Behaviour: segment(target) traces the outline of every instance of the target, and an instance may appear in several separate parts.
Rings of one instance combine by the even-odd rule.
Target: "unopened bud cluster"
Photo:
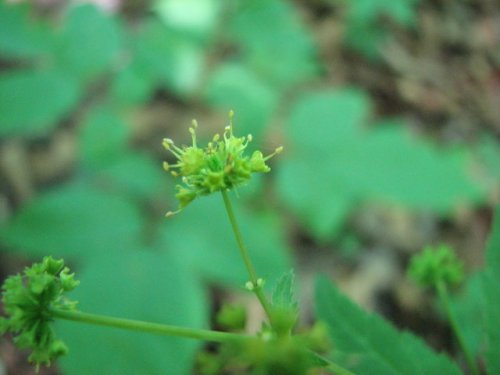
[[[439,283],[443,283],[449,285],[458,284],[464,280],[464,264],[456,255],[451,248],[445,245],[441,245],[436,248],[427,247],[419,254],[414,256],[411,260],[408,272],[411,278],[423,286],[435,286]]]
[[[77,302],[71,302],[65,299],[63,294],[74,289],[79,283],[64,265],[64,260],[55,260],[51,257],[45,257],[41,263],[36,263],[19,274],[7,278],[2,287],[2,300],[6,317],[0,317],[0,335],[7,332],[13,333],[15,342],[19,348],[31,349],[30,362],[34,362],[37,366],[41,364],[50,365],[51,361],[67,352],[67,346],[57,338],[52,327],[53,316],[51,311],[53,308],[69,310],[75,309]]]

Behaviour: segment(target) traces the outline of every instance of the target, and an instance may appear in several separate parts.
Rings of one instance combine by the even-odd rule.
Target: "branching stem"
[[[180,337],[203,340],[211,342],[224,342],[250,339],[253,336],[232,333],[182,327],[120,318],[93,314],[76,311],[72,311],[57,309],[52,309],[53,316],[57,318],[72,321],[95,325],[111,327],[134,331],[150,333],[159,335]]]

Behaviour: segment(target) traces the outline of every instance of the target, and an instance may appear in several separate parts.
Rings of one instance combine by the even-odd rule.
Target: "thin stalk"
[[[466,344],[456,317],[453,309],[451,305],[449,300],[448,293],[446,285],[442,282],[438,282],[435,287],[436,287],[437,293],[443,305],[449,321],[453,332],[457,339],[459,345],[465,357],[467,364],[473,375],[478,375],[480,374],[476,363],[472,354],[469,350]]]
[[[262,288],[258,283],[258,278],[250,257],[243,240],[230,200],[226,191],[221,191],[225,206],[238,246],[241,255],[253,286],[253,291],[261,304],[272,326],[271,311],[269,303],[263,292]]]
[[[76,311],[70,311],[58,309],[52,309],[53,316],[61,319],[95,325],[118,328],[133,331],[145,332],[159,335],[180,337],[203,340],[211,342],[224,342],[248,339],[252,337],[247,335],[216,331],[181,327],[128,319],[119,318],[93,314]]]

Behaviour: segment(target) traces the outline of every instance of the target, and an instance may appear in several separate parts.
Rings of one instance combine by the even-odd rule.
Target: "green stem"
[[[221,191],[221,192],[229,219],[238,245],[238,247],[253,286],[252,290],[255,294],[269,319],[269,320],[272,327],[271,311],[269,303],[263,292],[262,287],[258,282],[258,278],[256,272],[242,238],[232,206],[226,190]]]
[[[212,342],[224,342],[248,339],[253,336],[231,333],[181,327],[128,319],[118,318],[75,311],[70,311],[58,309],[52,309],[53,316],[57,318],[89,324],[111,327],[135,331],[151,333],[159,335],[184,337],[185,338],[199,339]]]
[[[453,332],[457,339],[459,345],[465,357],[467,363],[473,375],[479,375],[479,371],[477,365],[471,352],[469,351],[459,325],[453,309],[451,305],[449,300],[448,293],[446,285],[442,282],[438,282],[435,286],[439,297],[444,307],[451,327]]]

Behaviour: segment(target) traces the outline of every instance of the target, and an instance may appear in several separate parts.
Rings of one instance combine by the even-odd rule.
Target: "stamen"
[[[273,157],[274,156],[282,152],[284,148],[282,147],[284,146],[279,146],[281,147],[276,148],[274,152],[267,156],[262,159],[265,161],[266,161]]]
[[[165,217],[170,217],[175,215],[177,214],[182,210],[179,210],[175,211],[168,211],[165,215]]]

